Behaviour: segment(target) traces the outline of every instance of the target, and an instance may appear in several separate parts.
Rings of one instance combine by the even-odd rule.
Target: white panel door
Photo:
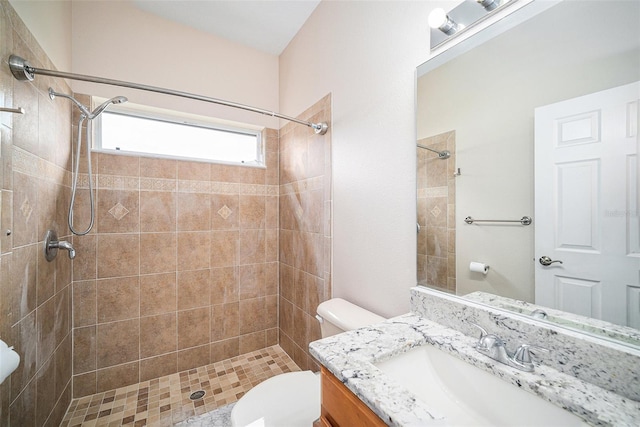
[[[640,82],[630,84],[535,109],[535,264],[535,297],[538,304],[619,324],[640,327],[640,234],[638,207],[638,148],[640,141],[638,134],[638,105],[640,101]],[[558,262],[545,265],[539,260],[544,256]]]

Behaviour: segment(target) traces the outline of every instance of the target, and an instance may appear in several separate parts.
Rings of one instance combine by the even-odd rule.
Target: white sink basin
[[[474,366],[430,345],[424,345],[374,365],[379,369],[412,392],[428,406],[445,417],[441,425],[460,426],[588,426],[583,420],[567,411]]]

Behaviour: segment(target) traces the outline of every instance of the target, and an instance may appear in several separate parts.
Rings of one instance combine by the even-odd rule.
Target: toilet
[[[310,371],[300,371],[277,375],[257,385],[244,395],[234,406],[231,413],[231,422],[233,427],[308,427],[320,417],[321,396],[319,375]],[[325,338],[342,332],[359,328],[384,321],[384,318],[340,298],[334,298],[320,304],[317,309],[317,318],[321,326],[321,337]]]

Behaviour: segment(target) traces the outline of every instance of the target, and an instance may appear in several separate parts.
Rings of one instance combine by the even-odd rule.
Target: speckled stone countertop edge
[[[313,342],[309,346],[311,354],[341,381],[386,423],[392,426],[422,426],[442,423],[444,416],[435,408],[430,408],[427,403],[420,400],[373,365],[422,345],[432,345],[509,382],[575,414],[592,426],[640,425],[640,403],[626,398],[542,365],[538,365],[533,373],[520,371],[492,360],[473,349],[476,340],[417,315],[409,313],[378,324]]]

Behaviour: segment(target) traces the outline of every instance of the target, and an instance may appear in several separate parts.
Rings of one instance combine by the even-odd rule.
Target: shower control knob
[[[544,266],[548,266],[554,263],[558,263],[562,264],[564,263],[560,260],[553,260],[549,257],[545,255],[546,256],[542,256],[539,260],[540,264]]]

